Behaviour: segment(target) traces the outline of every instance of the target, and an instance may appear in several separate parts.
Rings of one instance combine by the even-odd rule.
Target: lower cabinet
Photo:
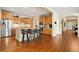
[[[45,34],[52,35],[52,29],[50,28],[45,28],[47,29],[43,29],[43,33]]]

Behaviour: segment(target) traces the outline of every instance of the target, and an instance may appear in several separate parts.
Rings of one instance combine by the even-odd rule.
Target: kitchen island
[[[16,28],[16,37],[15,37],[18,41],[22,41],[23,35],[21,30],[23,29],[27,29],[25,30],[30,29],[36,29],[34,28]],[[29,40],[32,40],[33,38],[33,37],[28,35],[29,36]],[[24,37],[24,40],[27,40],[27,36],[26,34]],[[35,35],[35,39],[37,36],[37,32]]]

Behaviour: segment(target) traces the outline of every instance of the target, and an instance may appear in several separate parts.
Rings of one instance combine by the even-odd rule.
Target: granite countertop
[[[34,29],[36,28],[32,28],[20,27],[16,27],[13,29]]]

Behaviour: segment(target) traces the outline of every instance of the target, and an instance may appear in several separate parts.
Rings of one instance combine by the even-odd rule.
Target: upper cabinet
[[[32,18],[28,18],[28,23],[31,24],[33,23],[33,19]]]
[[[50,14],[46,16],[40,16],[40,23],[47,24],[52,24],[52,15]]]
[[[15,16],[13,16],[13,22],[16,24],[23,23],[28,24],[32,24],[33,26],[33,19],[31,18],[22,18]]]
[[[21,22],[21,18],[14,16],[13,17],[13,23],[17,24]]]
[[[40,23],[40,27],[42,28],[42,33],[52,35],[52,14],[48,14],[50,15],[40,16],[40,21],[39,19]]]
[[[48,24],[52,24],[52,14],[50,14],[47,16],[47,20]]]
[[[45,24],[52,24],[52,18],[50,14],[44,17],[46,18],[44,20]]]
[[[11,12],[5,11],[1,11],[1,19],[2,19],[6,20],[4,19],[11,20],[13,19],[13,16]]]
[[[33,19],[31,18],[23,18],[21,21],[27,24],[32,24],[33,23]]]

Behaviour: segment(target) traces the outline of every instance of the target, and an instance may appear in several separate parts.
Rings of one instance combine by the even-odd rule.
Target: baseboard
[[[57,34],[51,37],[55,37],[61,35],[62,35],[62,33],[58,33],[60,34]]]

